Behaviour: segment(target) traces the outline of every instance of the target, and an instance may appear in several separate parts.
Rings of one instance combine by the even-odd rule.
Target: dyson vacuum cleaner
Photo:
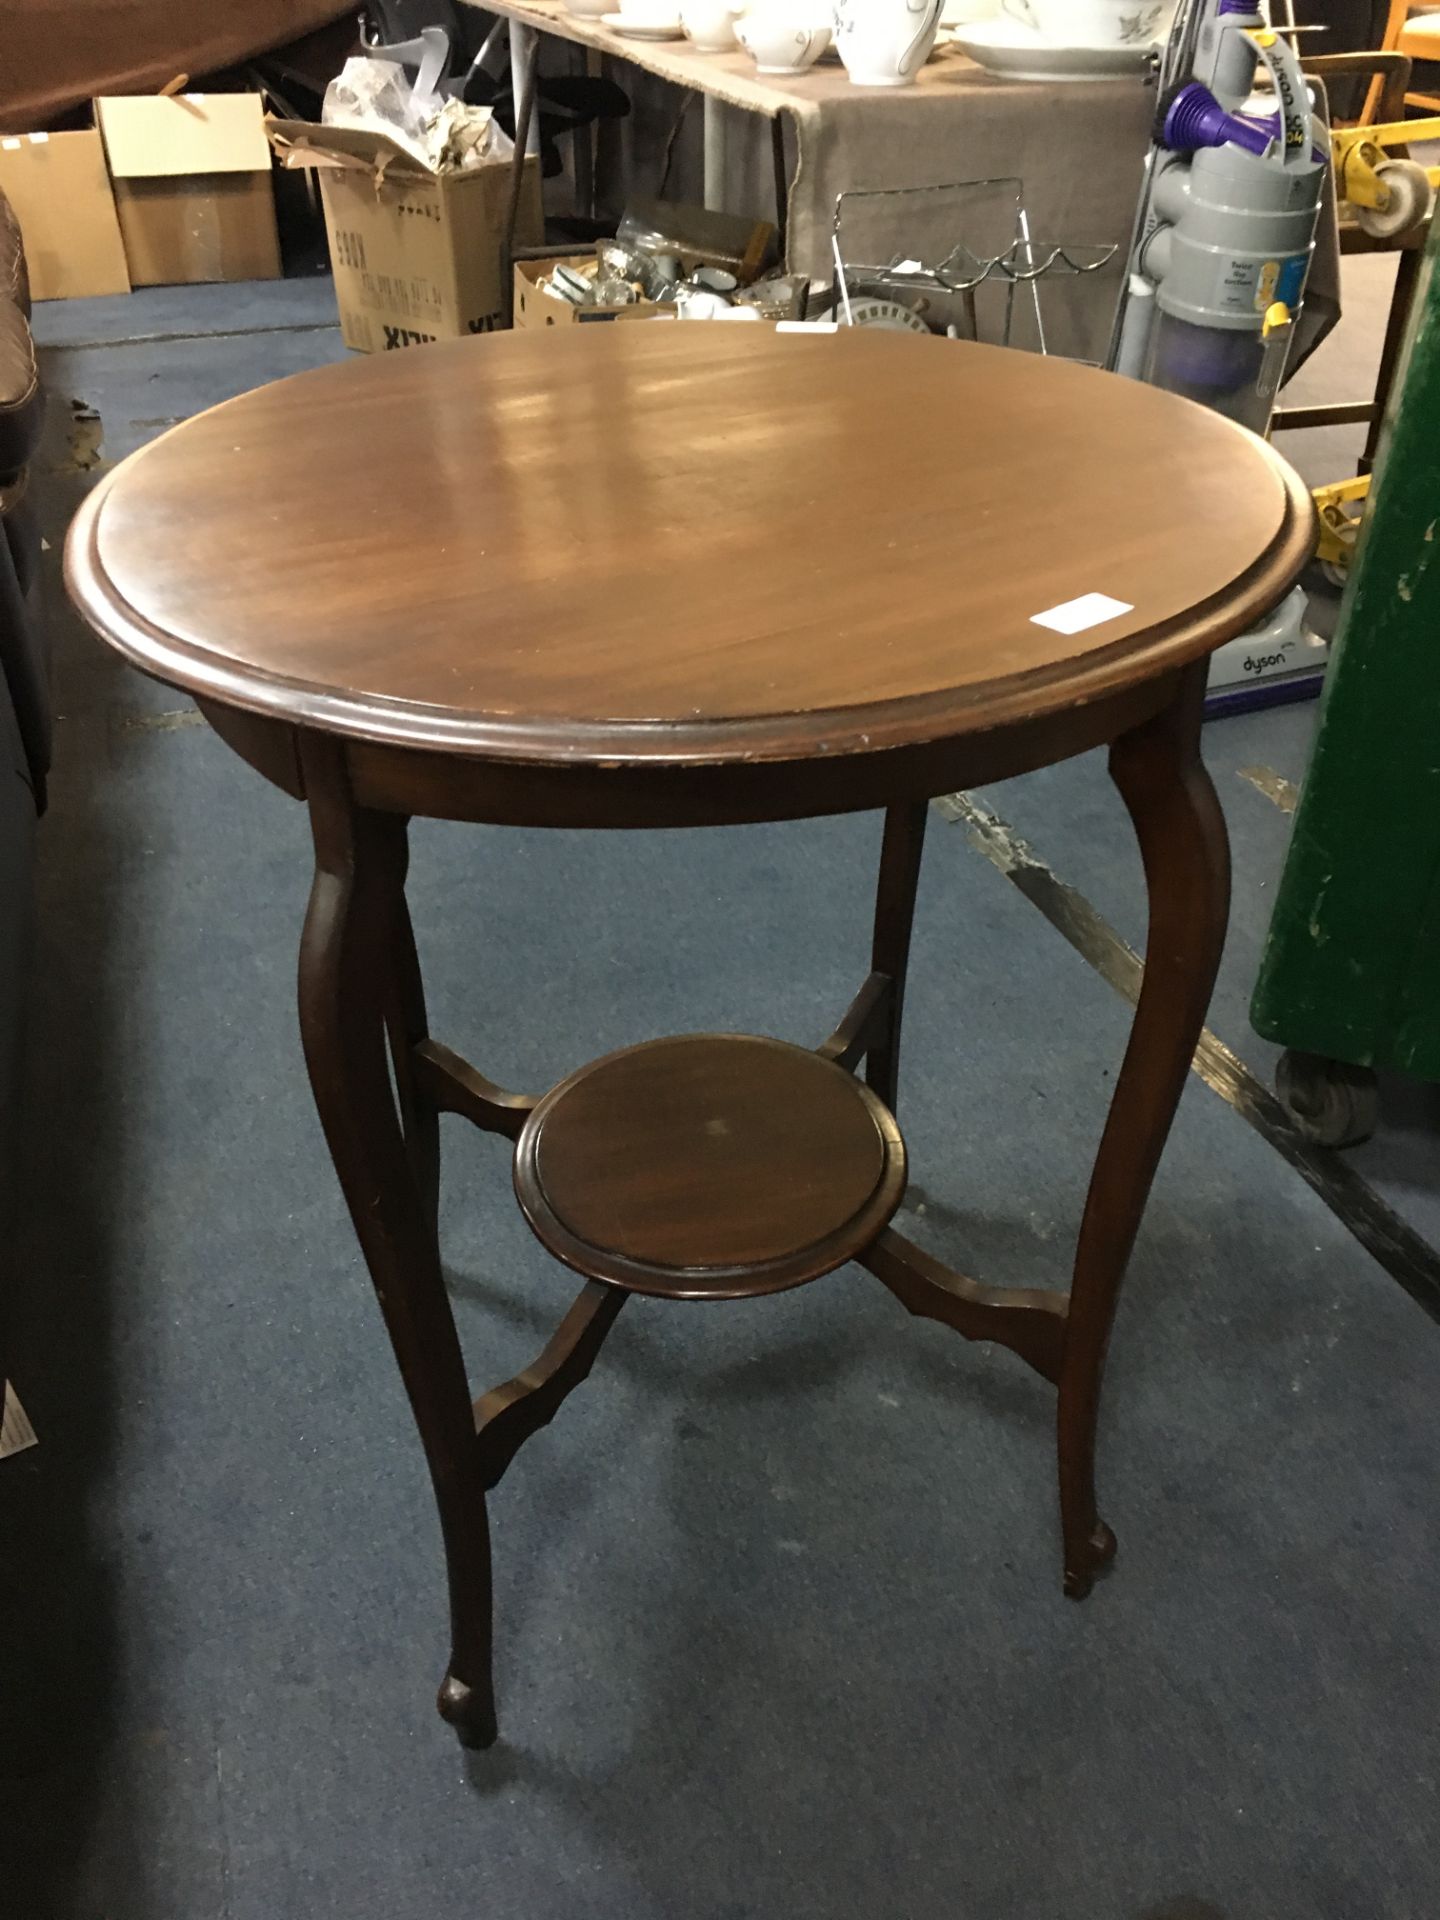
[[[1313,107],[1294,49],[1269,29],[1251,0],[1181,0],[1159,72],[1159,106],[1108,364],[1114,371],[1184,394],[1260,432],[1266,431],[1301,306],[1328,160],[1328,128]],[[1271,92],[1257,97],[1256,78],[1263,66]]]
[[[1189,397],[1262,434],[1267,431],[1301,308],[1329,156],[1328,127],[1313,105],[1294,50],[1270,29],[1252,0],[1181,0],[1160,65],[1158,110],[1107,365],[1113,370]],[[1306,595],[1296,588],[1260,627],[1219,649],[1212,664],[1207,712],[1215,712],[1303,697],[1318,690],[1328,650],[1305,629]],[[1269,91],[1256,91],[1261,68],[1269,76]]]

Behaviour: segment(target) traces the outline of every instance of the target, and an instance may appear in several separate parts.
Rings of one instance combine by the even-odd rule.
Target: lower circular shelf
[[[513,1181],[522,1210],[542,1245],[579,1273],[632,1291],[682,1299],[731,1299],[780,1291],[830,1272],[870,1244],[892,1217],[904,1192],[907,1160],[896,1120],[875,1094],[830,1059],[786,1042],[746,1035],[697,1034],[657,1040],[610,1054],[581,1068],[546,1095],[530,1114],[517,1142]]]

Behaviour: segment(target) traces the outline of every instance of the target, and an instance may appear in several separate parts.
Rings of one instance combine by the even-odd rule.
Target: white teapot
[[[895,87],[911,84],[931,53],[938,30],[945,0],[835,0],[835,43],[854,85]]]

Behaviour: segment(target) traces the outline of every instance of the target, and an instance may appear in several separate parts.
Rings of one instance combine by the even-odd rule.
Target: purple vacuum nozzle
[[[1201,83],[1192,81],[1179,90],[1165,115],[1162,132],[1163,143],[1174,152],[1192,152],[1199,148],[1236,145],[1258,156],[1264,156],[1276,136],[1277,122],[1273,117],[1268,123],[1257,123],[1228,112]]]

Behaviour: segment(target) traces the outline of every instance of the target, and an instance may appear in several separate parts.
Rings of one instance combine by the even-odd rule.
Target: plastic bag
[[[493,110],[443,96],[437,88],[448,57],[448,37],[439,29],[426,29],[418,74],[412,83],[400,63],[377,55],[353,56],[326,88],[321,115],[322,124],[386,134],[428,170],[436,173],[470,168],[483,162],[508,158],[514,146],[493,121]]]
[[[413,84],[399,64],[366,56],[349,57],[340,73],[327,86],[321,110],[321,123],[361,131],[384,132],[429,167],[433,163],[426,151],[425,128],[440,102],[432,89],[422,92],[418,80]]]

